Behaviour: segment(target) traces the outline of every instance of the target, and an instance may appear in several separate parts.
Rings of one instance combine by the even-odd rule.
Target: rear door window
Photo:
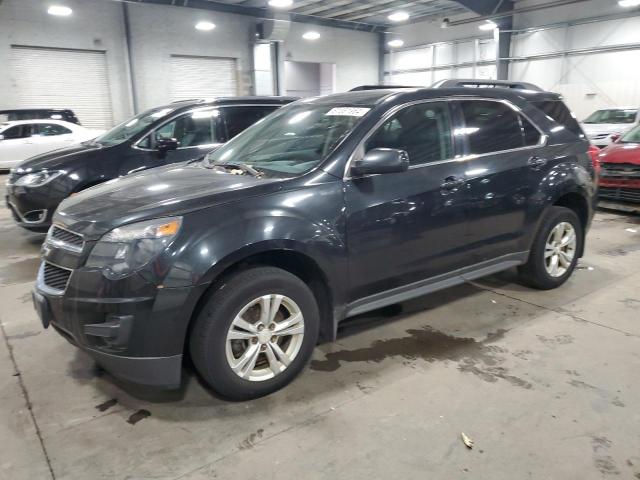
[[[275,111],[279,107],[275,106],[238,106],[226,107],[222,109],[226,125],[228,139],[231,139],[264,117]]]
[[[509,150],[538,145],[541,140],[541,134],[532,123],[507,105],[501,102],[478,100],[460,102],[465,124],[464,128],[460,129],[457,133],[466,137],[470,154],[478,155]]]
[[[17,125],[8,129],[4,131],[2,135],[3,135],[5,139],[14,139],[29,138],[31,135],[31,125]]]

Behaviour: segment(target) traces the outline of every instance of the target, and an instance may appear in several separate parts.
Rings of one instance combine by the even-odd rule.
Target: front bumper
[[[143,385],[167,388],[176,388],[180,386],[183,348],[187,329],[191,314],[199,296],[197,287],[173,288],[160,288],[147,282],[140,276],[136,274],[121,280],[113,281],[106,279],[99,270],[82,267],[72,270],[63,292],[52,289],[45,283],[44,276],[45,262],[43,262],[34,291],[34,303],[46,329],[49,323],[59,333],[73,344],[86,351],[106,370],[121,379]]]
[[[624,179],[613,177],[600,177],[598,194],[600,199],[606,201],[636,204],[640,203],[640,178],[632,178]],[[603,206],[602,202],[599,203]]]
[[[58,206],[64,199],[68,197],[69,192],[60,190],[59,186],[47,184],[41,187],[32,188],[16,186],[12,184],[7,185],[5,200],[7,208],[11,211],[14,221],[20,226],[28,230],[44,233],[50,227],[53,215]]]

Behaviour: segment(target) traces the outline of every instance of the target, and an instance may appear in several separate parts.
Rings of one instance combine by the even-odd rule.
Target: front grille
[[[599,197],[609,199],[621,201],[640,202],[640,188],[636,189],[630,188],[604,187],[599,187]]]
[[[56,266],[45,262],[43,270],[43,281],[46,286],[56,291],[63,292],[66,288],[72,272],[73,271],[62,268]]]
[[[601,176],[605,177],[628,178],[636,178],[640,177],[640,165],[630,164],[622,164],[606,163],[602,163]]]
[[[54,225],[49,235],[49,242],[61,248],[74,251],[82,251],[84,243],[83,237],[67,230]]]

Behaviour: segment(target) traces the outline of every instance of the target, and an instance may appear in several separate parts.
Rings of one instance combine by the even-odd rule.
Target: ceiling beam
[[[271,19],[276,19],[274,13],[266,8],[254,7],[222,3],[206,0],[112,0],[137,5],[149,4],[191,8],[222,12],[254,17],[254,18],[266,20]],[[300,14],[293,12],[289,12],[290,21],[295,22],[353,30],[372,32],[383,32],[388,28],[384,25],[325,18],[317,16]]]
[[[457,3],[461,5],[477,15],[486,16],[497,13],[501,13],[513,10],[514,5],[512,0],[453,0]]]

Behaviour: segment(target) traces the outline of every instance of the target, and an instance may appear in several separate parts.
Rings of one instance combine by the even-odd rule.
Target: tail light
[[[600,174],[601,166],[599,157],[600,155],[601,149],[596,146],[592,145],[590,145],[588,151],[590,158],[591,156],[592,164],[594,169],[597,174]]]

